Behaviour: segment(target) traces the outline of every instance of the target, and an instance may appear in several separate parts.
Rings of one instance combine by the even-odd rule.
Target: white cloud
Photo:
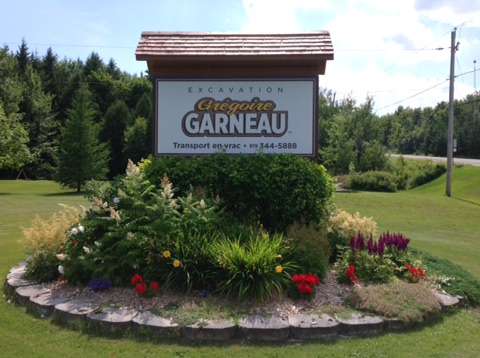
[[[320,85],[334,90],[341,96],[350,95],[360,102],[364,101],[368,94],[373,95],[377,109],[429,87],[447,78],[449,67],[449,31],[447,26],[461,19],[466,13],[470,17],[476,14],[475,6],[468,5],[475,2],[458,4],[454,6],[445,1],[422,1],[348,0],[341,6],[335,1],[304,1],[243,0],[248,20],[243,28],[243,32],[283,32],[317,30],[324,29],[330,31],[335,51],[335,60],[327,64],[326,76],[320,76]],[[422,106],[433,105],[448,98],[448,82],[441,86],[405,102],[404,106]],[[330,21],[319,24],[318,28],[307,28],[300,22],[299,13],[306,10],[315,11],[324,18],[327,14]],[[461,43],[462,55],[473,49],[476,39],[462,36]],[[459,98],[473,91],[473,87],[459,81],[455,96]],[[381,109],[380,113],[394,111],[396,106]],[[431,51],[427,49],[445,47],[444,51]],[[480,19],[480,12],[470,26]],[[422,51],[407,51],[412,49],[425,49]],[[444,22],[450,17],[450,22]]]

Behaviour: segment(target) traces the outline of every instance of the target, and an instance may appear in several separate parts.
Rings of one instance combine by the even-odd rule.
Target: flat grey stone
[[[56,304],[54,307],[53,316],[52,318],[54,322],[73,328],[83,328],[85,324],[86,320],[86,316],[94,311],[98,308],[98,305],[91,301],[85,300],[86,299],[73,298],[64,303]]]
[[[27,311],[28,311],[38,317],[43,318],[49,317],[53,313],[55,305],[61,304],[66,302],[70,299],[68,296],[54,296],[51,292],[47,292],[30,298],[30,301],[27,307]]]
[[[435,290],[433,292],[438,301],[444,309],[445,308],[449,308],[457,306],[460,302],[460,301],[457,297],[449,295],[445,293],[441,293]]]
[[[42,284],[36,284],[34,285],[17,287],[15,290],[15,302],[23,306],[27,305],[31,297],[35,297],[42,294],[49,292],[51,290]]]
[[[89,328],[99,333],[108,335],[115,334],[123,334],[132,326],[132,321],[138,313],[136,310],[124,308],[109,307],[98,311],[93,311],[87,315],[87,323]]]
[[[346,335],[363,336],[374,335],[379,334],[383,332],[385,326],[383,318],[378,316],[374,316],[361,314],[354,314],[349,318],[342,318],[336,317],[340,324],[340,332]]]
[[[233,338],[236,332],[236,326],[234,322],[227,320],[204,320],[196,323],[192,325],[184,326],[183,331],[184,337],[189,340],[198,341],[226,341]]]
[[[340,323],[332,317],[325,314],[319,316],[315,314],[297,314],[289,316],[289,321],[291,333],[293,338],[302,340],[317,339],[332,339],[338,334]]]
[[[180,328],[178,324],[173,322],[171,319],[164,318],[147,311],[139,313],[134,317],[132,321],[137,332],[143,335],[153,336],[158,338],[177,337],[180,335]]]
[[[37,284],[36,282],[24,279],[20,277],[16,277],[14,276],[8,279],[7,280],[7,284],[11,287],[15,289],[16,288],[24,286],[29,286]]]
[[[288,339],[290,329],[288,321],[274,316],[270,317],[266,317],[258,315],[251,315],[253,316],[248,316],[240,321],[239,327],[240,331],[245,338],[250,340],[265,341],[283,341]]]
[[[23,278],[23,277],[26,272],[26,266],[19,266],[12,268],[8,274],[7,275],[7,279],[14,278]]]

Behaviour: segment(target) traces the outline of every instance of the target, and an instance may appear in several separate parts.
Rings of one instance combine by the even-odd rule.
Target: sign
[[[317,80],[313,77],[294,79],[254,79],[250,80],[238,79],[221,80],[185,79],[156,79],[156,104],[155,149],[157,155],[202,155],[223,152],[230,154],[255,154],[261,152],[271,154],[287,153],[312,156],[316,154],[316,130]]]

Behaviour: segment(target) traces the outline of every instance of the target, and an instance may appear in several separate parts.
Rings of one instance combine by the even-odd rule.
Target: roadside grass
[[[5,357],[215,357],[315,357],[323,356],[336,357],[477,357],[480,346],[478,335],[480,328],[480,312],[476,310],[463,310],[445,317],[441,323],[408,333],[390,334],[375,338],[342,340],[334,343],[316,343],[294,344],[281,346],[241,344],[193,346],[183,344],[142,342],[130,339],[110,339],[94,337],[58,327],[49,322],[31,317],[20,308],[6,303],[3,296],[0,300],[0,356]],[[413,191],[393,194],[371,193],[337,194],[336,199],[340,207],[375,217],[382,228],[405,232],[412,236],[415,246],[450,259],[466,268],[479,277],[480,273],[478,238],[480,223],[480,206],[463,201],[444,198],[437,189],[431,189],[432,184],[418,189],[418,195]],[[35,214],[48,215],[59,209],[58,202],[69,205],[86,204],[81,196],[63,190],[54,183],[46,181],[30,182],[18,181],[0,181],[0,273],[3,278],[9,268],[24,258],[21,242],[21,227],[29,226]],[[466,167],[455,171],[454,188],[460,189],[458,175],[465,176],[464,181],[480,179],[480,171],[463,174]],[[475,197],[475,185],[464,185],[463,194],[468,198]]]

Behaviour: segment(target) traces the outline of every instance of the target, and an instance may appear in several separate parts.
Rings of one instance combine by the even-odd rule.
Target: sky
[[[480,0],[255,0],[96,0],[68,1],[64,0],[18,1],[0,0],[0,45],[7,45],[14,51],[24,37],[32,51],[43,57],[49,45],[61,57],[85,59],[92,50],[98,53],[107,61],[112,57],[123,71],[138,74],[146,69],[146,63],[135,61],[135,49],[142,31],[185,31],[255,33],[304,32],[327,30],[331,35],[336,59],[327,63],[326,75],[320,77],[320,86],[335,91],[338,99],[349,95],[361,103],[369,96],[373,98],[377,114],[393,112],[399,104],[406,106],[431,106],[448,99],[448,88],[450,32],[456,27],[459,44],[455,65],[457,74],[472,71],[475,58],[480,68]],[[455,97],[460,98],[474,92],[473,72],[456,78]],[[420,95],[414,95],[443,81],[444,83]],[[477,72],[477,90],[480,89],[480,76]],[[441,47],[445,50],[431,50]]]

